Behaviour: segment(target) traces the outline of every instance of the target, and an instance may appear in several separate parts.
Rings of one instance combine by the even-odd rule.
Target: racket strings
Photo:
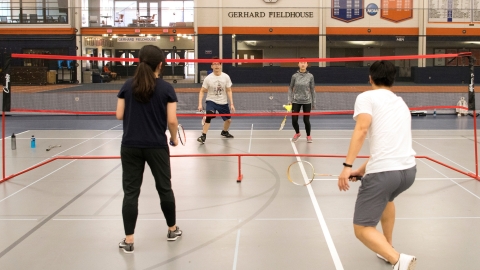
[[[306,186],[313,182],[315,176],[323,176],[321,177],[328,176],[337,177],[340,175],[330,174],[316,173],[313,164],[307,161],[297,161],[290,164],[287,170],[287,176],[289,181],[296,185],[301,185]],[[350,180],[355,181],[362,180],[362,176],[350,176]]]
[[[178,126],[178,137],[181,144],[184,145],[186,144],[186,137],[184,129],[182,125],[180,123]]]

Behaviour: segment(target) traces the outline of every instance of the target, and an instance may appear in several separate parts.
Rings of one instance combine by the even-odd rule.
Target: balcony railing
[[[68,24],[69,22],[68,14],[67,10],[63,10],[56,8],[58,9],[12,9],[5,13],[5,9],[1,14],[8,14],[6,15],[0,15],[0,24]]]

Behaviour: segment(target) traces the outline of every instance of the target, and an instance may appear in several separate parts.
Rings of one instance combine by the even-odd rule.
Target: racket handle
[[[350,176],[349,179],[356,178],[356,181],[361,181],[362,180],[362,176]]]
[[[169,143],[171,146],[175,146],[174,145],[173,141],[169,141]]]

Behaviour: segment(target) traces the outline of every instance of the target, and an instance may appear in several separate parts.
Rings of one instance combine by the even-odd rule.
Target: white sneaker
[[[385,258],[379,254],[377,252],[376,256],[380,259],[384,260],[385,262],[389,263],[389,261]]]
[[[414,270],[416,265],[416,257],[414,256],[401,253],[398,262],[394,265],[392,265],[393,270]]]

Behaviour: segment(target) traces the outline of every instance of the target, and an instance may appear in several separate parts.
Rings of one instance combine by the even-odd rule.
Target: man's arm
[[[122,120],[124,116],[125,104],[125,100],[122,98],[118,98],[117,102],[116,117],[118,120]]]
[[[227,89],[226,87],[226,92],[229,100],[230,102],[231,111],[234,112],[235,112],[235,106],[234,108],[233,98],[232,89],[233,88],[229,87]]]
[[[349,148],[348,153],[346,157],[345,163],[352,164],[360,151],[362,147],[372,120],[372,116],[366,113],[362,113],[357,116],[357,120],[351,139]],[[344,167],[338,179],[338,186],[341,191],[347,191],[349,188],[349,178],[352,174],[352,168],[348,167]],[[358,169],[354,172],[358,172],[362,170],[365,172],[366,162]]]
[[[198,110],[198,111],[202,111],[203,109],[203,100],[204,92],[205,94],[208,90],[207,89],[202,87],[199,93]]]
[[[178,121],[176,113],[177,106],[177,102],[170,102],[168,103],[167,104],[167,123],[168,129],[170,133],[170,141],[172,141],[175,147],[178,145],[178,138],[177,134],[178,130]]]

